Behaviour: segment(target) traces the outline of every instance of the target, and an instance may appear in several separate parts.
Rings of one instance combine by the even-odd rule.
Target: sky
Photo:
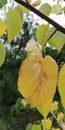
[[[53,19],[53,20],[57,22],[61,25],[65,27],[65,15],[64,14],[60,15],[51,14],[49,17]],[[57,0],[54,0],[54,3],[53,0],[41,0],[41,4],[46,3],[50,3],[48,4],[52,5],[57,3]],[[62,7],[65,6],[65,2],[62,0]],[[42,24],[43,21],[44,20],[40,20]],[[38,15],[35,15],[35,19],[37,16]],[[36,0],[31,0],[34,2]]]
[[[65,27],[65,15],[64,14],[60,15],[51,14],[49,17],[53,19],[55,21],[61,25]],[[57,3],[57,0],[41,0],[41,4],[46,3],[50,3],[48,4],[52,5]],[[34,14],[35,20],[38,20],[38,17],[41,25],[43,23],[46,22],[40,18],[36,15],[33,13],[32,12],[33,16]],[[62,6],[65,6],[65,2],[62,0],[61,0],[62,2]],[[14,0],[7,0],[11,2],[12,1]],[[37,0],[32,0],[32,2],[36,1]],[[10,2],[10,4],[11,4],[11,3]]]

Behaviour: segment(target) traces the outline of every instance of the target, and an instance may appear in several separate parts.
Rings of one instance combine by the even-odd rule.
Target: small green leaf
[[[55,4],[57,5],[53,5],[52,8],[51,14],[52,13],[58,14],[57,15],[62,13],[62,6],[59,4]]]
[[[21,5],[20,7],[19,5],[15,7],[15,9],[18,13],[19,11],[19,14],[21,18],[21,19],[23,23],[23,11],[21,7]]]
[[[58,31],[57,31],[48,42],[50,45],[58,49],[59,52],[65,43],[65,35],[62,33]],[[50,35],[54,32],[55,28],[51,27],[49,30],[49,35]]]
[[[19,12],[14,9],[10,9],[7,14],[6,16],[7,22],[7,27],[8,35],[8,39],[9,43],[13,40],[16,35],[20,32],[22,24],[21,18]]]
[[[41,12],[47,15],[49,15],[51,12],[51,6],[47,3],[43,4],[42,4],[39,9]]]
[[[65,5],[63,8],[64,14],[65,12]]]
[[[6,25],[2,19],[0,17],[0,36],[1,38],[4,33],[5,33],[6,29]]]
[[[48,37],[47,33],[48,34],[49,25],[47,24],[48,25],[43,24],[39,26],[36,32],[36,37],[40,44],[43,45],[44,45]]]
[[[41,130],[41,126],[39,125],[34,124],[33,126],[32,124],[32,130]]]
[[[5,60],[6,50],[3,44],[0,42],[0,68],[2,66]]]
[[[7,2],[7,0],[0,0],[0,8],[2,8]]]
[[[20,98],[18,98],[16,104],[15,105],[15,109],[18,114],[22,108],[23,110],[24,108],[24,107],[22,103],[22,99]]]
[[[32,130],[32,125],[33,124],[29,123],[26,128],[26,130]]]

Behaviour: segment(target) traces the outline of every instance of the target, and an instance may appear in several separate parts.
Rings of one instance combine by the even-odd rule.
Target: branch
[[[57,31],[57,29],[54,30],[54,31],[49,37],[46,41],[44,45],[45,47],[46,45],[46,44],[53,36]]]
[[[60,123],[63,123],[59,121],[56,117],[52,111],[51,112],[51,113],[56,121],[57,121],[59,125],[62,129],[63,130],[64,130],[62,124]]]
[[[46,15],[38,10],[28,3],[23,1],[24,0],[14,0],[25,7],[36,14],[43,19],[44,19],[49,23],[54,26],[57,30],[65,34],[65,28],[60,25]]]
[[[47,40],[46,42],[48,42],[53,36],[57,31],[57,29],[54,30],[54,31]]]

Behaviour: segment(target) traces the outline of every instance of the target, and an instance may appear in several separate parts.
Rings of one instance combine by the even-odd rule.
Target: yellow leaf
[[[25,99],[22,99],[22,103],[26,108],[27,103]]]
[[[2,19],[0,17],[0,37],[3,35],[6,30],[6,25]]]
[[[64,64],[59,73],[58,82],[58,88],[61,98],[62,103],[65,109],[65,64]]]
[[[37,42],[32,39],[31,38],[28,42],[26,47],[27,51],[27,57],[30,57],[30,60],[34,59],[38,61],[41,57],[42,59],[41,47]]]
[[[58,67],[55,61],[49,56],[45,56],[45,58],[44,58],[42,63],[43,67],[42,69],[43,75],[43,80],[42,85],[43,91],[41,88],[41,94],[43,97],[43,102],[42,107],[39,107],[38,109],[42,114],[43,112],[44,117],[46,117],[51,108],[52,102],[53,97],[56,89],[56,83],[57,79]]]
[[[56,60],[54,60],[49,56],[45,56],[45,58],[43,58],[41,53],[41,49],[38,45],[35,41],[31,40],[31,42],[30,40],[28,44],[27,42],[27,46],[29,54],[29,56],[27,53],[27,57],[23,62],[20,68],[18,80],[18,89],[21,94],[25,97],[28,103],[30,103],[31,107],[36,107],[40,110],[41,107],[42,109],[42,115],[43,113],[44,117],[46,117],[50,109],[53,97],[56,89],[56,85],[57,77],[58,67],[55,61]],[[32,47],[34,43],[35,46],[35,42],[36,44],[36,46]],[[31,44],[31,46],[28,45]]]
[[[51,106],[51,111],[57,111],[58,107],[58,102],[56,101],[54,101]]]
[[[41,0],[37,0],[31,5],[34,7],[36,7],[40,5],[41,4]]]
[[[47,119],[46,119],[44,123],[45,123],[46,130],[50,130],[52,126],[52,122],[49,118]]]
[[[54,128],[54,130],[60,130],[60,128]]]
[[[0,42],[0,68],[2,66],[5,60],[6,53],[6,49],[4,45]]]
[[[62,112],[59,112],[57,116],[57,117],[59,121],[63,121],[64,115]]]

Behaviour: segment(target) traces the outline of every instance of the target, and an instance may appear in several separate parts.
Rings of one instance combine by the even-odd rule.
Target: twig
[[[33,12],[43,19],[45,19],[45,20],[56,28],[57,28],[57,30],[65,34],[65,28],[60,25],[56,22],[43,13],[38,10],[28,3],[27,3],[22,0],[14,0],[17,2],[27,8],[31,11]]]
[[[58,120],[52,111],[51,112],[51,113],[57,122],[60,124],[59,120]]]
[[[45,43],[44,46],[46,46],[46,43],[52,38],[55,33],[56,33],[57,29],[54,30],[54,31],[49,37]]]
[[[57,29],[54,30],[54,31],[47,40],[46,42],[47,42],[52,38],[55,33],[56,33]]]
[[[58,123],[59,125],[62,129],[63,130],[62,126],[61,125],[61,124],[52,111],[51,112],[51,113],[55,119]]]

